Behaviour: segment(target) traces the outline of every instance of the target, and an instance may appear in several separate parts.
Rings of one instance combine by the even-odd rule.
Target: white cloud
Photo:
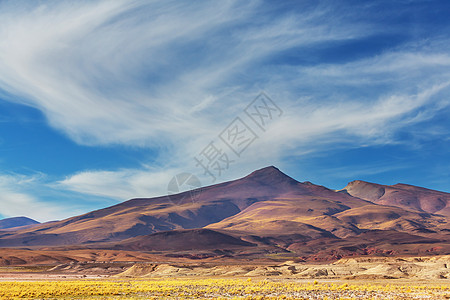
[[[69,217],[74,212],[68,207],[60,204],[45,202],[32,195],[32,192],[23,192],[28,189],[35,184],[41,184],[42,179],[40,175],[29,176],[19,175],[0,175],[0,212],[3,216],[8,217],[26,216],[41,222],[44,221],[55,220],[64,217]]]
[[[406,123],[421,121],[421,116],[414,114],[408,117],[408,113],[412,112],[425,103],[434,95],[445,89],[449,85],[441,85],[429,89],[417,95],[391,97],[381,100],[370,106],[355,102],[351,103],[342,103],[333,107],[328,106],[318,109],[314,106],[294,110],[301,115],[294,115],[288,112],[271,126],[267,132],[259,132],[259,137],[243,154],[240,158],[235,158],[229,169],[224,171],[218,181],[233,179],[249,173],[258,168],[273,164],[283,166],[283,152],[295,156],[320,149],[336,142],[344,142],[354,143],[357,137],[360,144],[375,143],[394,143],[392,136],[396,128],[401,128]],[[185,171],[192,172],[201,179],[204,186],[213,183],[209,176],[205,176],[201,168],[195,168],[193,156],[183,156],[165,157],[173,163],[178,168],[140,169],[134,169],[103,171],[86,171],[70,176],[56,185],[60,188],[93,195],[110,197],[120,200],[138,197],[158,196],[167,194],[167,185],[173,176]],[[197,155],[207,144],[210,140],[203,140],[202,147],[192,147],[191,152]],[[374,174],[374,170],[366,167],[364,171],[353,171],[348,174]],[[226,152],[227,148],[217,138],[218,133],[210,138]],[[391,166],[389,170],[404,168],[397,166]],[[381,172],[377,166],[376,172]]]
[[[167,187],[169,182],[173,176],[181,172],[173,169],[163,171],[149,170],[125,169],[127,170],[107,171],[87,171],[78,173],[54,184],[56,188],[66,189],[77,192],[99,196],[104,196],[119,200],[125,200],[133,198],[159,196],[167,194]]]
[[[25,8],[4,3],[0,14],[3,28],[0,32],[0,86],[12,94],[22,96],[19,100],[44,112],[52,126],[63,131],[79,143],[94,145],[123,143],[127,144],[152,145],[190,139],[193,133],[211,135],[217,129],[214,125],[218,120],[225,120],[237,109],[226,110],[238,101],[229,93],[220,93],[225,88],[242,88],[235,80],[236,75],[254,66],[255,62],[289,48],[319,42],[354,38],[362,33],[351,26],[336,24],[325,25],[312,16],[324,17],[322,11],[311,11],[312,15],[290,15],[267,22],[262,26],[257,21],[258,5],[227,1],[206,5],[171,2],[144,4],[146,2],[104,1],[73,4],[62,2]],[[198,106],[200,102],[212,97],[218,100]],[[200,114],[198,108],[207,113]],[[20,101],[15,97],[10,101]]]

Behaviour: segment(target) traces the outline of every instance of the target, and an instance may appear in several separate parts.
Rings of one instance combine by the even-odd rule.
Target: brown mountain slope
[[[348,191],[335,192],[320,186],[309,183],[303,183],[313,192],[306,194],[289,197],[279,197],[271,200],[255,203],[238,213],[219,222],[206,226],[206,228],[221,230],[227,230],[244,234],[257,234],[263,236],[271,236],[282,233],[287,234],[303,233],[308,236],[317,237],[316,229],[325,230],[340,238],[356,235],[368,230],[394,230],[416,234],[424,234],[437,232],[448,224],[447,220],[444,216],[433,215],[422,210],[414,210],[405,205],[405,208],[380,205],[371,201],[382,194],[381,190],[366,186],[362,189],[366,194],[365,202]],[[435,191],[417,188],[421,192],[420,197],[427,199],[435,195]],[[426,195],[426,191],[430,191],[430,196]],[[446,194],[440,192],[436,194]]]
[[[250,206],[241,212],[222,221],[206,226],[206,228],[227,230],[249,234],[257,234],[261,236],[275,236],[281,234],[291,234],[300,233],[313,238],[317,237],[319,230],[326,230],[334,235],[343,236],[351,235],[360,232],[359,228],[347,223],[339,221],[331,216],[336,213],[351,210],[351,207],[343,204],[342,202],[346,203],[345,198],[341,201],[311,196],[300,196],[291,198],[277,198],[273,200],[256,203]],[[361,202],[358,206],[354,203],[350,203],[353,207],[361,207],[372,204]]]
[[[325,197],[333,200],[320,208],[325,212],[331,211],[338,212],[349,208],[365,205],[369,202],[335,192],[324,187],[298,182],[273,167],[269,167],[256,171],[241,179],[203,188],[193,202],[185,193],[172,195],[171,199],[164,197],[145,199],[133,199],[110,207],[60,221],[45,224],[29,229],[0,235],[0,247],[47,245],[70,245],[91,242],[117,241],[132,237],[163,231],[180,229],[199,228],[215,223],[240,212],[255,203],[284,198],[296,199],[300,196],[312,196]],[[180,204],[174,206],[171,200]],[[339,201],[332,205],[334,200]]]
[[[307,196],[303,196],[292,199],[279,199],[254,204],[237,214],[216,223],[206,226],[206,228],[227,230],[249,234],[257,234],[261,236],[275,236],[282,233],[287,234],[301,233],[313,237],[317,228],[327,231],[340,238],[356,235],[367,230],[394,230],[419,234],[435,232],[444,224],[448,224],[446,218],[441,216],[405,210],[401,208],[381,205],[368,204],[346,209],[338,210],[340,204],[329,199]]]
[[[405,184],[383,185],[356,180],[351,182],[342,190],[353,196],[373,202],[378,204],[394,206],[400,207],[405,209],[444,215],[445,216],[450,217],[450,193],[441,192],[420,187]]]
[[[348,192],[337,192],[324,187],[307,182],[301,183],[284,174],[274,167],[266,167],[240,179],[204,188],[198,194],[194,201],[185,193],[164,197],[145,199],[134,199],[110,207],[60,221],[39,225],[30,229],[0,233],[0,247],[18,247],[78,245],[80,247],[104,248],[113,247],[118,244],[126,248],[138,250],[153,249],[176,251],[182,248],[189,249],[197,242],[197,248],[207,249],[212,244],[219,244],[222,237],[223,243],[245,247],[245,241],[263,246],[279,247],[288,253],[290,245],[300,252],[316,251],[315,242],[325,249],[336,242],[351,248],[360,238],[374,230],[387,230],[425,237],[424,243],[432,244],[441,239],[445,242],[449,239],[446,231],[441,230],[448,224],[446,217],[431,214],[427,212],[382,205],[353,196]],[[393,245],[398,242],[389,238],[387,234],[387,240],[376,241],[382,245]],[[196,228],[212,229],[209,231],[196,231]],[[167,233],[155,234],[162,231],[168,232],[174,231],[173,235]],[[180,204],[175,206],[170,200]],[[375,197],[371,191],[371,200]]]

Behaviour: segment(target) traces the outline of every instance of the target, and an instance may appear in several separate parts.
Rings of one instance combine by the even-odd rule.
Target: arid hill
[[[359,181],[355,181],[339,192],[308,182],[298,182],[273,166],[256,171],[243,178],[203,188],[195,193],[195,198],[190,197],[191,193],[187,192],[167,197],[133,199],[116,205],[60,221],[47,223],[30,228],[0,233],[0,247],[22,247],[64,249],[117,249],[140,251],[162,251],[164,255],[173,255],[178,252],[188,255],[190,251],[198,257],[209,257],[226,253],[230,256],[262,259],[270,255],[285,255],[304,259],[325,260],[357,255],[410,255],[445,254],[450,253],[450,224],[445,213],[449,194],[406,185],[383,186]]]
[[[395,206],[406,209],[421,212],[426,212],[436,214],[440,214],[450,218],[450,194],[415,186],[405,184],[383,185],[356,180],[351,182],[342,190],[353,196],[370,201],[375,203],[384,205]]]
[[[30,227],[41,223],[27,217],[21,217],[15,217],[7,218],[0,220],[0,230],[7,229],[13,229],[19,227],[29,226]]]

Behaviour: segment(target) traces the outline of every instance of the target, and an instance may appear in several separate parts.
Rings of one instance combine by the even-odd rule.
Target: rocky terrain
[[[326,279],[446,279],[450,278],[450,256],[440,256],[436,257],[403,257],[371,258],[361,257],[357,258],[343,259],[327,264],[311,264],[291,261],[287,261],[279,264],[265,265],[257,265],[251,264],[245,265],[220,265],[204,263],[196,264],[169,264],[139,263],[116,275],[119,277],[160,277],[201,276],[212,277],[223,276],[227,277],[232,276],[257,277],[280,277]]]

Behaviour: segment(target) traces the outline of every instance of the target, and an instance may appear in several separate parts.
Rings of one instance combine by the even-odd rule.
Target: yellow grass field
[[[25,281],[9,282],[0,282],[0,299],[7,299],[340,299],[450,299],[450,284],[443,282],[443,284],[435,283],[431,284],[421,283],[414,284],[402,282],[393,283],[389,282],[337,281],[304,281],[284,279],[275,281],[264,279],[252,279],[193,279],[112,280]]]

